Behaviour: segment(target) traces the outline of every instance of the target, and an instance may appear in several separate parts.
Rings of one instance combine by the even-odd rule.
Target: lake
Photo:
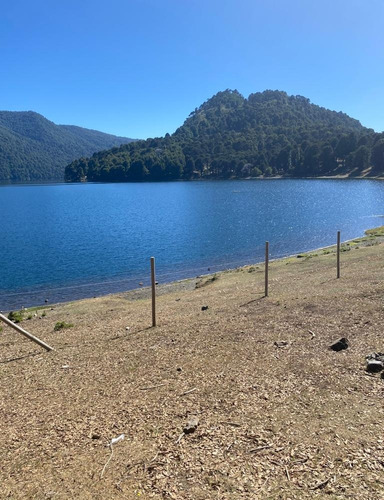
[[[0,211],[2,226],[0,242],[0,311],[43,304],[46,299],[52,303],[137,288],[140,282],[149,285],[150,257],[156,256],[157,278],[160,283],[220,270],[263,260],[265,240],[270,240],[271,259],[336,243],[336,231],[341,230],[342,240],[361,236],[365,229],[383,224],[384,204],[384,182],[372,180],[315,180],[269,179],[269,180],[176,182],[164,183],[11,185],[0,186]]]

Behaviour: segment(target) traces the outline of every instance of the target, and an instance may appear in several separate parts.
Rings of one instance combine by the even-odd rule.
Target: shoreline
[[[232,273],[249,268],[264,268],[264,261],[259,261],[253,263],[241,265],[236,267],[223,269],[213,272],[203,273],[193,276],[172,280],[168,282],[160,283],[156,286],[156,295],[160,296],[179,291],[194,290],[199,280],[209,279],[227,273]],[[151,285],[126,290],[100,294],[43,304],[35,304],[19,309],[28,312],[31,310],[42,309],[76,303],[84,300],[101,299],[106,299],[116,296],[123,297],[127,300],[133,301],[142,300],[150,298],[151,292]],[[364,235],[346,240],[341,242],[341,247],[351,249],[350,244],[356,241],[356,245],[365,246],[369,246],[369,242],[376,241],[378,243],[384,241],[384,226],[378,226],[373,228],[365,230]],[[280,262],[286,260],[302,258],[310,258],[319,252],[328,253],[336,253],[336,244],[332,244],[275,258],[270,258],[268,263]],[[6,309],[3,312],[7,314],[13,309]],[[92,285],[78,285],[80,286],[93,286]],[[102,282],[98,283],[102,285]]]
[[[19,186],[31,186],[60,185],[83,184],[130,184],[161,183],[184,182],[226,181],[238,181],[261,180],[335,180],[384,180],[384,175],[372,176],[350,176],[347,174],[340,174],[333,176],[305,176],[299,177],[279,175],[271,176],[245,177],[221,178],[223,177],[211,178],[179,179],[152,181],[117,181],[113,182],[99,181],[67,181],[63,179],[47,180],[43,181],[39,180],[33,181],[12,181],[0,180],[0,187]]]
[[[36,309],[21,326],[56,350],[47,353],[4,324],[0,339],[1,345],[0,374],[4,380],[0,411],[4,416],[0,444],[3,489],[9,498],[57,498],[143,498],[164,499],[164,491],[177,500],[216,499],[219,487],[222,498],[295,498],[312,499],[320,484],[323,496],[359,498],[381,498],[384,451],[376,439],[384,424],[384,415],[377,403],[383,396],[383,378],[366,371],[366,355],[382,351],[384,227],[368,231],[365,236],[343,244],[340,279],[336,279],[336,256],[331,247],[271,262],[269,296],[264,296],[264,269],[255,265],[203,277],[190,289],[169,289],[157,299],[157,327],[151,327],[151,298],[134,299],[128,292]],[[345,336],[350,347],[337,353],[328,347]],[[105,470],[111,451],[105,446],[123,433],[126,438],[115,446],[113,457]],[[184,432],[191,416],[199,420],[193,433]]]

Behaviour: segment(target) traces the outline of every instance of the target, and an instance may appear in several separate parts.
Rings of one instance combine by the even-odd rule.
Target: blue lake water
[[[137,288],[140,281],[149,284],[149,258],[155,256],[159,283],[166,282],[222,269],[263,260],[265,240],[270,240],[271,259],[335,243],[337,229],[341,231],[343,240],[361,236],[365,229],[383,224],[384,204],[384,182],[371,180],[298,180],[276,179],[266,180],[155,183],[18,185],[0,186],[1,235],[0,240],[0,311],[45,303],[45,299],[52,303]]]

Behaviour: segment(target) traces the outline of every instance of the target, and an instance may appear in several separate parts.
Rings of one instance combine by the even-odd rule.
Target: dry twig
[[[323,488],[330,482],[331,478],[329,478],[326,480],[321,482],[310,488],[308,489],[313,490],[321,489]]]
[[[180,394],[180,396],[184,396],[193,392],[197,390],[197,387],[195,387],[191,389],[184,392],[185,393]]]
[[[256,448],[249,450],[250,453],[255,453],[259,451],[261,451],[265,449],[268,449],[272,448],[272,445],[263,445],[265,446],[260,446]]]
[[[287,466],[285,466],[285,470],[288,481],[291,481],[290,475],[288,470]]]
[[[100,477],[100,479],[102,479],[105,471],[108,465],[112,458],[113,454],[113,447],[114,446],[110,445],[111,452],[109,457],[102,470]]]
[[[178,444],[180,442],[184,435],[184,432],[182,432],[179,436],[177,440],[176,439],[176,444]]]
[[[164,386],[165,385],[163,382],[162,384],[158,384],[158,385],[151,386],[140,388],[140,390],[149,390]]]

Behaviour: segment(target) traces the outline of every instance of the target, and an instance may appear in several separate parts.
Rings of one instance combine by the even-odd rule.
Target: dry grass
[[[383,379],[365,374],[365,356],[373,351],[384,351],[383,325],[384,245],[371,237],[372,246],[362,248],[360,240],[342,254],[342,279],[335,280],[335,253],[323,253],[273,262],[270,273],[270,298],[263,298],[263,267],[218,274],[214,280],[192,280],[168,289],[158,300],[158,328],[150,328],[150,302],[131,293],[54,306],[45,317],[24,321],[21,325],[57,348],[56,352],[46,353],[5,326],[0,338],[0,364],[1,388],[0,480],[1,498],[80,499],[148,498],[161,499],[278,499],[311,498],[384,499]],[[105,444],[123,432],[127,438],[117,444],[103,478],[99,477],[111,451]],[[330,342],[347,336],[352,347],[336,354],[328,349]],[[179,438],[190,415],[200,418],[197,431]],[[73,323],[74,327],[55,332],[53,327],[58,321]],[[279,348],[274,342],[288,342]]]

